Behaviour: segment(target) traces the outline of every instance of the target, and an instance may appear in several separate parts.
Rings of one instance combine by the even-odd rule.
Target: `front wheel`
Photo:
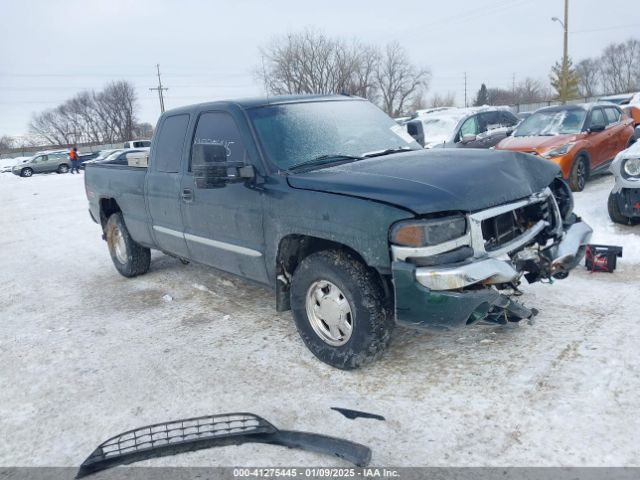
[[[349,253],[337,249],[312,254],[303,260],[293,274],[291,289],[291,305],[297,329],[305,344],[317,358],[330,365],[345,370],[358,368],[377,359],[388,346],[394,324],[388,303],[377,275]]]
[[[32,169],[27,167],[28,168],[23,168],[21,171],[21,175],[19,176],[26,177],[30,177],[33,175],[33,171]]]
[[[568,182],[572,191],[576,192],[580,192],[584,189],[587,180],[589,176],[589,167],[587,158],[582,154],[575,159],[573,164],[569,175]]]
[[[105,234],[110,254],[114,265],[120,274],[126,277],[132,277],[146,273],[149,269],[150,265],[150,249],[142,246],[133,240],[128,231],[121,212],[110,215],[105,228]]]
[[[616,197],[613,193],[610,193],[608,199],[607,203],[609,216],[614,223],[622,224],[627,225],[631,223],[631,219],[623,215],[620,210]]]

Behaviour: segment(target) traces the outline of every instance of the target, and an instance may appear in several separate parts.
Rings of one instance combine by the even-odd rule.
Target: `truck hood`
[[[434,150],[418,150],[369,159],[303,173],[290,174],[287,179],[292,188],[324,192],[368,199],[394,205],[421,214],[449,211],[473,212],[526,197],[547,187],[559,172],[557,165],[529,154],[507,151],[472,149],[438,149]]]
[[[498,144],[496,148],[502,150],[507,150],[531,152],[532,151],[543,152],[550,149],[564,145],[577,140],[577,136],[573,134],[567,135],[539,136],[508,137],[504,139]]]

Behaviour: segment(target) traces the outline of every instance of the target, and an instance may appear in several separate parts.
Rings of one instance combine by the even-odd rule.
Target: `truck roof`
[[[364,100],[360,97],[345,95],[317,95],[284,95],[265,97],[257,97],[229,100],[225,100],[200,103],[168,110],[167,113],[189,112],[195,109],[204,109],[212,107],[218,107],[235,106],[244,109],[255,108],[265,106],[292,103],[299,103],[319,101],[337,101]]]

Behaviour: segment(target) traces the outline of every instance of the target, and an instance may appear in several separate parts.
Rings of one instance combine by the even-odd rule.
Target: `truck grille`
[[[482,236],[484,240],[484,248],[486,252],[492,252],[502,248],[524,234],[541,220],[546,221],[552,228],[554,224],[554,216],[553,212],[554,204],[552,199],[549,197],[536,204],[535,203],[511,210],[489,218],[482,220],[481,224]]]

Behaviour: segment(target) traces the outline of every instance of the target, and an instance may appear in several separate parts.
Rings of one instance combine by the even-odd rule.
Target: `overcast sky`
[[[111,80],[127,79],[136,85],[140,108],[140,120],[155,124],[159,113],[158,94],[147,89],[156,85],[155,64],[159,62],[165,86],[169,87],[165,101],[167,109],[190,103],[263,94],[263,87],[252,73],[260,64],[259,47],[274,37],[311,26],[329,35],[380,45],[396,40],[406,47],[413,62],[432,70],[431,93],[455,92],[458,105],[464,103],[464,72],[467,72],[469,98],[473,97],[483,81],[490,87],[510,87],[513,81],[529,76],[547,81],[550,67],[562,55],[562,27],[549,18],[563,15],[563,0],[368,0],[364,1],[331,0],[313,1],[291,0],[176,0],[58,0],[54,1],[0,0],[0,134],[24,135],[32,113],[56,106],[82,89],[98,89]],[[570,54],[575,62],[587,56],[598,56],[606,44],[640,36],[640,0],[570,0]]]

